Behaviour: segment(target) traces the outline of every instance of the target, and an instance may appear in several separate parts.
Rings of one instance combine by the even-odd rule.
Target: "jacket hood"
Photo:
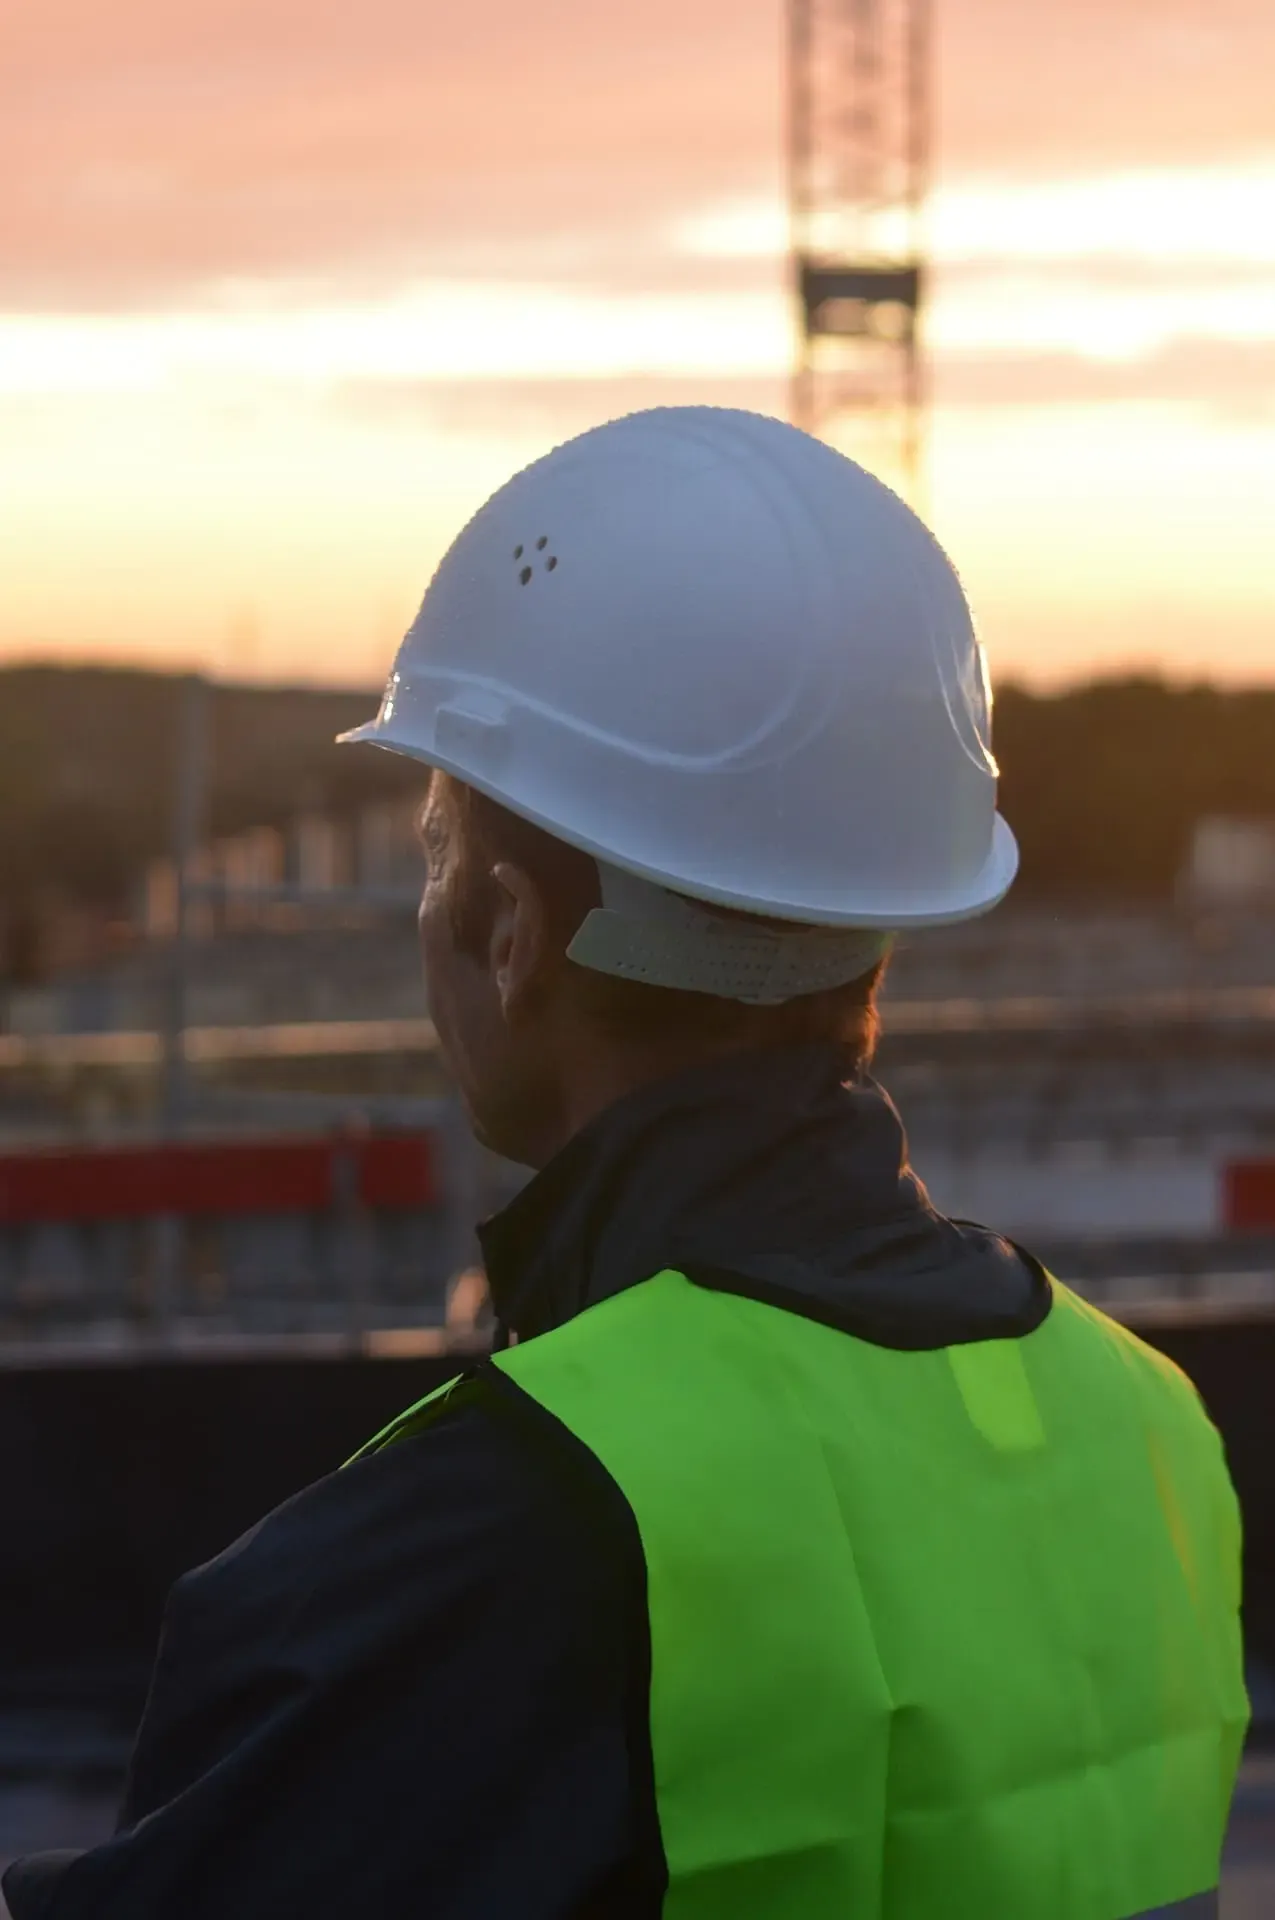
[[[495,1310],[502,1327],[525,1339],[560,1325],[587,1307],[670,1267],[705,1285],[753,1295],[885,1346],[916,1349],[1024,1335],[1043,1322],[1052,1300],[1048,1277],[1031,1257],[986,1228],[949,1219],[937,1212],[910,1166],[902,1121],[885,1091],[864,1072],[847,1073],[845,1058],[831,1045],[805,1045],[736,1054],[623,1097],[575,1136],[480,1233]]]

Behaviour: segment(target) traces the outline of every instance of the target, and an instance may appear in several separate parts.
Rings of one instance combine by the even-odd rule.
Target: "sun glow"
[[[520,280],[421,274],[378,299],[295,298],[272,284],[219,289],[181,312],[0,315],[0,539],[5,547],[0,649],[193,653],[214,667],[245,620],[261,638],[259,670],[375,679],[436,560],[462,521],[505,476],[564,436],[562,392],[598,390],[599,416],[661,397],[661,386],[773,408],[792,346],[794,317],[782,269],[785,216],[776,199],[725,199],[632,239],[632,260],[651,262],[650,279],[609,277],[604,249],[591,273],[586,235],[560,277]],[[1268,535],[1275,518],[1275,159],[1232,170],[1178,169],[1037,182],[967,179],[938,191],[928,221],[936,268],[926,328],[936,395],[929,501],[936,523],[972,583],[997,663],[1040,676],[1147,657],[1187,670],[1275,674],[1275,578]],[[1001,382],[1018,367],[1013,397],[970,402],[966,368]],[[1191,369],[1191,389],[1155,388],[1157,355]],[[1039,384],[1060,363],[1079,370],[1066,403]],[[1238,366],[1210,402],[1206,368]]]

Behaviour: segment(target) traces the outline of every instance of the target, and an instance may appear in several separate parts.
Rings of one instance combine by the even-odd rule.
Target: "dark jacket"
[[[4,1887],[16,1920],[404,1920],[631,1920],[658,1914],[664,1882],[647,1727],[649,1663],[643,1555],[631,1509],[597,1460],[496,1368],[477,1365],[426,1432],[365,1458],[302,1492],[173,1589],[116,1837],[80,1856],[37,1856],[10,1869]],[[672,1265],[703,1284],[746,1292],[889,1346],[915,1348],[1028,1332],[1048,1313],[1049,1286],[1039,1267],[995,1235],[938,1216],[909,1168],[899,1116],[876,1084],[844,1073],[831,1049],[806,1047],[737,1056],[625,1098],[579,1135],[482,1233],[496,1313],[521,1340],[553,1329],[587,1306]]]

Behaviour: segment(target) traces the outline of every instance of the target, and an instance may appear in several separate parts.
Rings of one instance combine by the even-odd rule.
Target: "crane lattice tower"
[[[791,404],[796,423],[834,443],[917,503],[923,446],[924,376],[919,325],[925,288],[921,226],[929,159],[930,0],[789,0],[789,191],[791,260],[799,315]]]

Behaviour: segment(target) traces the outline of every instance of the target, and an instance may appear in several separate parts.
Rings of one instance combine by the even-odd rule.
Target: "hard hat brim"
[[[447,773],[560,840],[588,854],[683,895],[739,911],[803,924],[898,931],[955,924],[990,912],[1007,895],[1019,868],[1019,851],[1014,834],[1001,814],[994,814],[989,854],[973,881],[944,895],[921,896],[901,890],[896,897],[859,898],[843,903],[741,894],[700,877],[673,873],[593,840],[578,828],[548,814],[489,780],[447,752],[398,736],[392,726],[376,719],[336,736],[338,744],[369,744],[414,760],[425,767]]]

